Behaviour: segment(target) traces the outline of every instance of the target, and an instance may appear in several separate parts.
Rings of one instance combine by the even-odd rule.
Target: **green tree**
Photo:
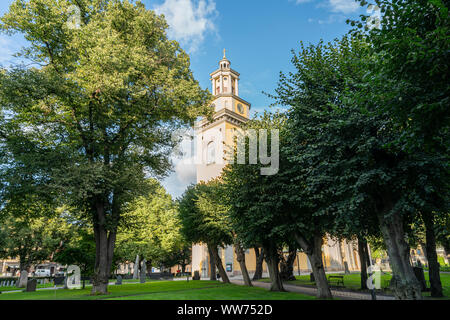
[[[305,187],[302,198],[310,202],[314,217],[331,217],[332,224],[325,224],[325,230],[333,234],[364,236],[375,235],[380,230],[383,236],[393,271],[393,288],[398,299],[421,299],[420,287],[409,261],[409,246],[405,239],[409,226],[422,210],[441,209],[448,194],[446,190],[448,179],[444,156],[419,153],[407,154],[392,143],[398,139],[398,132],[393,127],[390,116],[378,113],[378,104],[370,99],[372,87],[365,79],[366,67],[374,58],[367,42],[354,37],[350,38],[345,37],[335,43],[304,48],[292,59],[297,72],[286,76],[282,75],[277,93],[279,103],[291,106],[289,117],[291,142],[287,144],[290,148],[291,160],[302,169],[299,176]],[[433,175],[425,179],[433,171]]]
[[[267,262],[271,281],[271,291],[284,291],[279,270],[280,256],[279,251],[292,239],[292,231],[288,225],[290,221],[286,220],[286,211],[291,210],[288,200],[289,196],[285,194],[286,186],[291,186],[290,179],[285,173],[286,165],[284,155],[280,152],[280,168],[278,173],[274,175],[261,175],[261,170],[263,166],[259,160],[257,164],[240,164],[235,161],[226,166],[223,173],[223,186],[233,230],[245,248],[262,247],[264,251],[264,258]],[[265,112],[260,118],[256,117],[245,124],[243,128],[245,134],[236,136],[237,145],[229,152],[233,152],[236,160],[237,146],[242,143],[245,147],[246,154],[245,159],[249,158],[250,142],[258,144],[260,129],[267,130],[268,145],[271,145],[272,129],[277,130],[282,129],[285,118],[282,114],[272,114]],[[280,133],[280,146],[284,142]],[[250,130],[254,130],[253,136]]]
[[[363,14],[360,21],[350,21],[353,26],[357,26],[353,32],[357,34],[363,34],[371,44],[377,58],[367,71],[371,86],[376,88],[370,96],[380,105],[380,112],[388,112],[400,133],[396,142],[403,148],[413,152],[418,149],[430,152],[449,152],[450,115],[448,111],[450,88],[449,69],[450,53],[450,44],[448,40],[448,35],[450,31],[449,0],[378,0],[372,1],[358,0],[362,6],[369,6],[378,9],[381,16],[379,27],[369,28],[377,20],[367,21],[371,18]]]
[[[53,261],[56,253],[63,247],[64,243],[69,242],[73,235],[75,229],[69,223],[61,210],[49,212],[46,210],[54,210],[45,206],[35,200],[33,202],[25,203],[20,209],[24,211],[19,215],[14,215],[13,209],[7,204],[3,211],[8,211],[3,222],[0,226],[0,234],[2,234],[3,242],[0,248],[0,258],[18,258],[20,270],[25,270],[29,272],[31,267],[44,261]],[[35,213],[39,211],[40,216]]]
[[[40,0],[33,1],[15,0],[1,19],[0,28],[6,32],[23,34],[29,45],[21,51],[22,58],[39,67],[20,67],[0,72],[0,100],[4,114],[12,115],[4,119],[8,130],[12,125],[28,134],[43,149],[57,150],[62,160],[48,165],[49,184],[59,193],[67,197],[66,201],[92,223],[96,245],[96,259],[92,293],[106,294],[114,251],[118,225],[125,205],[144,192],[145,174],[164,175],[170,167],[168,154],[172,145],[171,132],[174,127],[190,123],[201,114],[207,113],[210,94],[200,88],[189,67],[189,57],[176,42],[168,39],[166,34],[167,24],[162,17],[149,10],[140,2],[98,0],[70,1]],[[82,21],[78,29],[67,23],[72,14],[69,9],[72,4],[79,6]],[[30,151],[31,157],[36,155]]]
[[[223,247],[232,244],[233,240],[232,230],[229,223],[228,216],[228,206],[221,201],[220,190],[221,187],[219,179],[214,179],[206,183],[203,182],[196,185],[189,186],[179,201],[179,217],[182,225],[181,231],[188,241],[194,243],[206,243],[221,277],[223,282],[229,282],[229,280],[218,252],[218,247]]]
[[[76,265],[80,267],[81,275],[85,277],[88,276],[92,276],[94,271],[96,250],[95,249],[95,239],[92,230],[82,226],[77,226],[74,231],[70,239],[65,240],[57,251],[52,260],[64,265]],[[83,289],[85,285],[85,281],[83,279]]]
[[[180,232],[180,223],[177,217],[177,208],[175,203],[170,196],[157,180],[153,179],[147,181],[148,187],[151,191],[146,196],[142,196],[131,202],[123,215],[121,224],[118,231],[117,242],[117,261],[125,262],[135,260],[136,255],[139,255],[141,261],[145,259],[147,263],[147,268],[150,270],[152,265],[171,267],[173,262],[168,259],[183,249],[184,240]]]
[[[449,1],[443,0],[430,1],[426,0],[399,0],[393,1],[377,0],[372,3],[359,0],[362,6],[370,5],[380,10],[382,15],[377,28],[369,28],[366,24],[370,17],[361,15],[361,21],[351,21],[352,26],[358,25],[352,32],[366,37],[371,43],[375,58],[372,64],[368,65],[367,79],[372,90],[366,94],[379,106],[378,111],[381,114],[386,112],[393,119],[394,129],[398,131],[398,137],[391,142],[410,153],[422,153],[434,155],[449,154],[450,115],[448,111],[450,87],[449,82],[449,52],[450,44],[448,40],[449,26]],[[441,211],[435,211],[423,208],[420,212],[426,228],[427,259],[430,265],[430,279],[432,296],[437,297],[442,296],[442,290],[439,278],[439,265],[437,261],[435,227],[434,222],[440,218],[435,215]]]

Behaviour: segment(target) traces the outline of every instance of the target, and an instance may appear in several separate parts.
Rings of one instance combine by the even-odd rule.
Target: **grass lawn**
[[[216,281],[153,281],[153,282],[142,284],[124,284],[120,286],[109,286],[109,295],[90,296],[90,288],[75,290],[62,289],[54,290],[44,290],[33,292],[13,292],[0,294],[0,300],[85,300],[108,299],[135,300],[156,300],[160,299],[169,300],[195,300],[199,299],[212,300],[257,300],[261,299],[268,300],[308,300],[315,299],[315,297],[296,293],[282,292],[271,292],[263,288],[251,287],[247,287],[231,284],[226,284]]]
[[[331,275],[344,275],[344,284],[346,289],[361,291],[360,286],[360,273],[353,273],[348,275],[340,274],[327,274],[327,277]],[[445,296],[444,299],[450,299],[450,274],[446,273],[441,273],[440,275],[443,292]],[[315,286],[316,283],[310,282],[310,275],[302,275],[300,276],[296,276],[297,280],[293,281],[289,281],[285,283],[297,285]],[[381,275],[381,287],[385,293],[389,293],[388,286],[389,286],[389,282],[392,277],[390,273],[386,273]],[[425,272],[425,279],[427,283],[427,287],[429,287],[429,277],[428,272]],[[423,297],[430,297],[430,292],[423,292]],[[332,285],[333,288],[343,288],[342,285],[336,286]],[[270,279],[263,279],[259,281],[270,282]]]
[[[18,290],[23,290],[26,288],[18,288],[14,286],[8,286],[6,287],[0,287],[0,292],[4,292]],[[37,288],[47,288],[54,287],[54,284],[52,283],[48,283],[46,284],[37,284]],[[62,285],[58,285],[57,287],[62,287]]]

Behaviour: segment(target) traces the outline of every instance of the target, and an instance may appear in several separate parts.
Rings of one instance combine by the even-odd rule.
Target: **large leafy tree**
[[[267,167],[259,162],[255,164],[246,163],[242,164],[235,162],[229,164],[225,167],[223,175],[223,188],[233,229],[245,247],[262,247],[264,251],[264,258],[268,264],[272,291],[283,291],[279,268],[280,257],[279,252],[288,241],[293,239],[291,229],[287,226],[290,222],[286,217],[286,211],[290,210],[288,196],[285,192],[287,187],[292,185],[289,180],[291,178],[284,174],[287,168],[284,156],[280,153],[280,167],[278,173],[271,175],[261,175],[261,167]],[[243,128],[242,135],[237,135],[236,145],[233,150],[236,160],[237,145],[242,143],[245,147],[247,160],[250,149],[250,143],[256,143],[256,150],[258,150],[258,145],[260,130],[266,130],[269,146],[271,145],[272,130],[281,130],[286,119],[282,114],[271,114],[266,112],[260,117],[248,121]],[[280,137],[280,146],[285,142]],[[254,130],[253,138],[250,130]]]
[[[409,261],[409,247],[405,238],[411,222],[418,218],[418,213],[424,210],[441,210],[447,196],[446,187],[448,179],[443,155],[431,156],[420,153],[410,155],[396,148],[392,142],[397,140],[398,132],[394,129],[389,115],[378,113],[379,105],[368,97],[373,89],[364,78],[366,64],[371,63],[373,56],[366,41],[346,37],[332,44],[305,47],[292,59],[297,73],[281,77],[277,91],[279,102],[291,106],[290,114],[291,160],[301,168],[299,177],[305,184],[303,199],[310,202],[314,216],[332,218],[332,223],[324,229],[333,234],[376,235],[377,229],[381,231],[389,256],[394,275],[393,288],[398,299],[421,299],[420,288]]]
[[[200,88],[189,67],[189,57],[176,42],[168,39],[166,33],[167,25],[163,17],[149,10],[140,2],[97,0],[69,1],[41,0],[29,1],[15,0],[1,19],[0,28],[7,33],[22,33],[29,45],[21,51],[22,58],[31,62],[30,67],[23,66],[2,71],[0,77],[0,98],[5,122],[35,142],[40,150],[47,148],[63,156],[58,163],[48,163],[49,185],[67,198],[67,202],[92,223],[96,245],[96,258],[92,293],[106,293],[110,273],[119,221],[125,204],[144,192],[146,174],[164,175],[170,167],[168,155],[172,144],[170,133],[175,126],[192,122],[199,115],[206,112],[209,93]],[[70,23],[73,13],[70,5],[77,5],[81,14],[79,26]],[[9,132],[2,132],[3,136],[10,136]]]
[[[449,78],[450,44],[448,40],[448,35],[450,31],[449,14],[450,1],[446,0],[376,0],[372,1],[358,0],[362,6],[369,6],[373,9],[378,9],[381,16],[378,21],[365,15],[361,15],[361,21],[351,21],[352,26],[358,26],[353,32],[364,35],[370,42],[377,58],[367,71],[371,86],[377,87],[370,96],[379,104],[381,112],[387,111],[393,119],[396,126],[400,133],[396,142],[403,148],[413,152],[418,149],[430,152],[449,152],[450,116],[448,110],[450,89]]]
[[[206,183],[202,182],[196,185],[189,186],[179,201],[179,217],[182,225],[181,231],[188,241],[194,243],[206,243],[209,251],[215,263],[223,282],[229,282],[229,280],[218,252],[218,247],[223,247],[232,244],[233,240],[232,229],[229,222],[227,205],[221,201],[221,181],[217,178]]]
[[[361,15],[361,21],[351,21],[352,26],[358,26],[352,32],[365,37],[371,44],[374,54],[373,63],[367,65],[367,74],[366,79],[371,89],[367,94],[373,102],[378,105],[378,114],[387,113],[393,120],[393,129],[398,132],[397,136],[391,143],[412,154],[419,153],[431,159],[440,155],[448,155],[450,144],[450,115],[448,111],[449,99],[449,52],[450,44],[448,40],[449,28],[449,1],[443,0],[430,1],[426,0],[397,0],[393,1],[378,0],[374,1],[360,1],[361,5],[380,10],[381,20],[373,20],[366,24],[370,17]],[[444,210],[435,210],[422,206],[421,217],[425,224],[426,234],[427,257],[430,267],[430,277],[432,296],[442,296],[442,290],[439,278],[439,268],[435,247],[435,221],[442,221],[441,216],[449,214]],[[428,173],[422,170],[420,179],[428,186],[436,186],[434,179],[442,179],[441,175],[436,175],[436,171],[428,165]],[[422,199],[436,207],[436,203],[443,200],[426,192],[418,192]],[[379,25],[372,29],[374,21]]]

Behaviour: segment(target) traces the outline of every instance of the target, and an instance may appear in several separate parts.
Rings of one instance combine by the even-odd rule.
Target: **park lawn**
[[[220,286],[208,288],[198,288],[188,289],[174,293],[172,292],[166,292],[154,293],[120,297],[108,298],[108,300],[312,300],[317,299],[313,296],[289,292],[271,292],[266,289],[258,287],[248,287],[231,284],[221,284]]]
[[[24,288],[18,288],[14,286],[8,286],[6,287],[0,287],[0,292],[14,291],[17,290],[24,290]],[[54,284],[52,283],[48,283],[46,284],[37,284],[37,288],[47,288],[54,287]],[[58,285],[57,287],[62,287],[62,285]]]
[[[339,275],[344,276],[344,285],[346,289],[352,290],[361,291],[360,285],[361,287],[360,273],[345,274],[327,274],[327,277],[331,275]],[[440,275],[442,287],[443,289],[444,299],[450,299],[450,274],[446,273],[441,273]],[[315,283],[311,282],[309,275],[302,275],[300,276],[296,276],[296,280],[285,282],[288,284],[299,285],[314,286],[315,288]],[[383,273],[381,277],[381,287],[385,293],[391,293],[388,289],[389,283],[392,276],[390,273]],[[425,279],[427,283],[427,287],[429,287],[429,276],[428,272],[425,272]],[[425,297],[430,297],[430,292],[424,292],[421,294]],[[332,288],[343,288],[342,284],[338,286],[333,285]],[[270,282],[270,279],[261,279],[260,281],[266,282]]]
[[[144,300],[149,299],[183,300],[208,299],[221,299],[225,300],[244,299],[296,299],[301,300],[314,299],[315,297],[293,293],[279,293],[273,292],[260,288],[252,288],[229,284],[224,284],[218,281],[153,281],[153,282],[142,284],[125,284],[118,286],[109,286],[109,295],[90,296],[90,288],[75,290],[64,289],[52,290],[42,290],[34,292],[13,292],[0,294],[0,300],[99,300],[116,298],[125,300],[130,299]]]
[[[206,288],[220,285],[220,282],[210,281],[190,281],[189,283],[174,281],[154,281],[141,284],[124,284],[119,286],[111,285],[108,287],[109,295],[90,296],[91,287],[86,287],[85,289],[71,290],[67,289],[47,290],[42,290],[34,292],[16,292],[0,294],[0,300],[92,300],[108,298],[116,296],[120,296],[156,292],[160,292],[182,290],[188,288]]]
[[[24,290],[24,288],[18,288],[14,286],[8,286],[6,287],[0,287],[0,292],[14,291],[19,290]],[[37,284],[37,288],[53,288],[55,284],[51,283],[46,283],[48,284]],[[123,283],[127,282],[134,283],[139,283],[139,279],[122,279]],[[146,282],[149,282],[158,281],[160,280],[151,279],[147,279]],[[59,288],[63,287],[63,285],[58,285],[55,287]],[[86,282],[86,287],[90,287],[91,285]],[[114,284],[116,282],[114,281],[110,281],[110,284]]]

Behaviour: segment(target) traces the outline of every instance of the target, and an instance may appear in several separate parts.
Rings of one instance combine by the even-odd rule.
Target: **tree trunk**
[[[218,253],[218,249],[217,246],[212,246],[212,252],[219,274],[221,278],[224,283],[230,283],[230,281],[227,275],[223,266],[222,261]]]
[[[253,282],[262,278],[263,268],[264,255],[264,251],[262,247],[261,250],[261,251],[256,247],[254,248],[256,259],[256,263],[255,272],[253,278]]]
[[[237,260],[239,263],[242,274],[243,275],[244,283],[247,286],[252,286],[252,285],[248,272],[245,262],[245,253],[242,247],[239,243],[236,242],[234,246],[235,246],[235,251]]]
[[[297,249],[291,249],[290,247],[289,253],[287,258],[286,260],[283,256],[280,263],[280,274],[282,281],[291,281],[296,280],[295,276],[294,275],[294,269],[293,264],[294,264],[297,253]]]
[[[276,248],[271,245],[264,248],[265,258],[266,261],[268,265],[269,273],[271,281],[271,284],[270,291],[285,291],[283,287],[283,286],[279,272],[278,266],[279,262],[279,256]]]
[[[368,289],[367,284],[368,275],[367,274],[367,269],[369,261],[367,261],[367,252],[366,254],[367,247],[367,243],[364,238],[362,236],[358,237],[358,252],[360,260],[361,272],[361,289]]]
[[[151,274],[152,272],[152,260],[148,260],[147,262],[146,260],[146,270],[147,274]]]
[[[372,265],[372,263],[369,253],[369,244],[366,242],[365,248],[364,252],[366,257],[366,262],[368,267]]]
[[[94,233],[96,245],[96,255],[93,279],[93,284],[91,292],[92,295],[103,295],[108,293],[107,290],[111,268],[116,236],[116,230],[114,228],[108,232],[106,228],[106,216],[103,203],[97,200],[96,205],[97,218],[94,222]]]
[[[215,281],[217,280],[216,269],[216,265],[214,255],[212,249],[212,245],[209,244],[207,245],[209,254],[210,270],[210,280]]]
[[[425,251],[428,262],[429,270],[429,277],[431,289],[431,297],[443,297],[442,285],[440,278],[440,267],[437,256],[436,247],[436,242],[434,228],[433,213],[422,213],[422,218],[423,218],[426,230],[426,249]]]
[[[25,272],[29,273],[31,265],[28,260],[29,259],[19,259],[19,268],[21,272],[23,271],[27,271]]]
[[[410,258],[409,247],[405,240],[405,235],[403,227],[403,220],[400,214],[396,213],[386,216],[394,206],[390,202],[378,215],[380,227],[387,250],[389,258],[389,261],[393,274],[391,281],[391,286],[396,299],[403,300],[417,300],[422,299],[421,292],[421,286],[415,275],[412,267],[410,263]]]
[[[310,261],[316,284],[317,290],[317,297],[321,299],[331,299],[332,296],[326,276],[323,264],[322,255],[322,251],[323,235],[317,232],[312,239],[308,241],[300,235],[296,233],[295,237],[298,244],[303,250],[307,255]]]

